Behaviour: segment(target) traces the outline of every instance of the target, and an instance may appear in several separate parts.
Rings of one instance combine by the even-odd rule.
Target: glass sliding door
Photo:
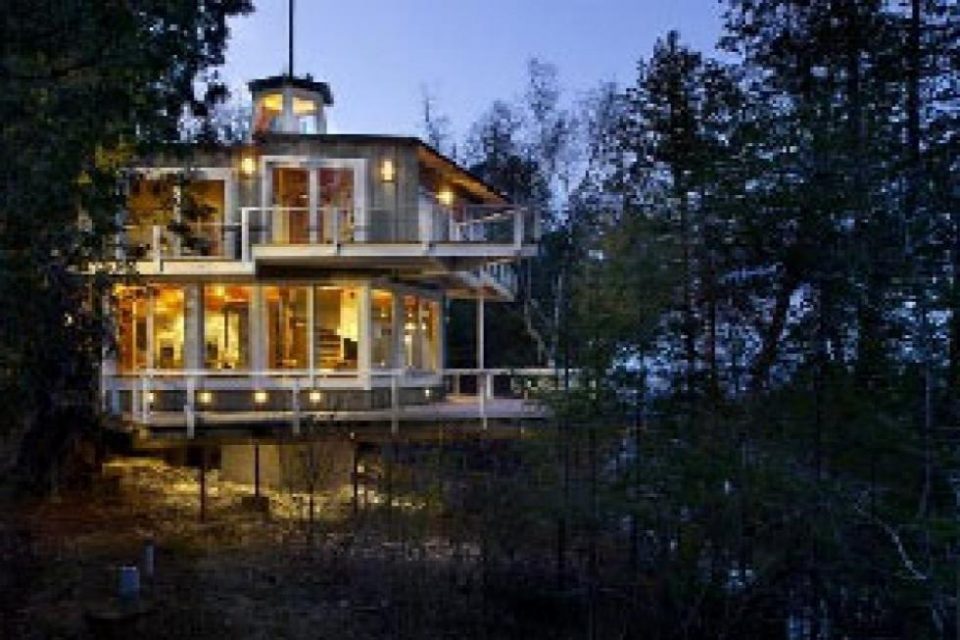
[[[325,167],[318,170],[319,202],[323,241],[327,243],[337,242],[350,242],[354,240],[354,234],[357,221],[355,214],[354,171],[348,168],[339,168]]]
[[[394,363],[393,300],[393,293],[386,290],[373,290],[371,304],[371,363],[374,368],[393,369]]]
[[[309,342],[310,336],[308,316],[309,300],[309,288],[301,286],[268,286],[264,288],[267,369],[305,369],[309,367]]]
[[[154,247],[153,226],[160,226],[164,229],[175,220],[176,204],[175,187],[176,181],[173,175],[150,179],[139,177],[131,181],[127,198],[127,217],[124,225],[126,249],[137,259],[141,259],[151,252],[159,250],[165,253],[171,250],[169,246]],[[165,232],[161,237],[166,238]]]
[[[272,172],[273,196],[272,229],[272,242],[280,244],[305,244],[310,242],[309,179],[309,173],[307,169],[288,167],[277,167]]]
[[[437,371],[441,368],[440,357],[440,302],[423,298],[421,302],[421,308],[422,354],[422,368],[431,371]]]
[[[403,337],[404,367],[411,369],[420,369],[422,351],[421,347],[422,339],[419,329],[419,321],[418,300],[415,296],[405,295],[403,299],[403,310],[404,314],[403,327]]]
[[[184,255],[215,256],[224,256],[224,228],[226,204],[226,186],[224,180],[204,179],[192,180],[184,187],[181,204],[181,218],[185,228],[185,233],[182,241]]]
[[[153,368],[158,369],[182,369],[184,364],[185,308],[185,295],[182,287],[166,285],[156,285],[152,287],[153,303],[153,330],[154,338],[152,347],[153,357]]]
[[[319,286],[315,290],[315,366],[319,369],[356,370],[358,365],[359,333],[359,289],[355,287]]]
[[[204,365],[206,369],[223,370],[242,370],[250,367],[250,338],[249,334],[250,320],[251,286],[206,285],[203,289],[204,310],[203,317]]]
[[[147,367],[148,337],[147,321],[149,310],[147,291],[144,287],[118,286],[113,290],[116,302],[117,336],[117,365],[119,373],[135,373]]]

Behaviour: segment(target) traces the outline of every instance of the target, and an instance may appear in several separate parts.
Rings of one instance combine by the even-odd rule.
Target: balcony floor
[[[449,396],[444,401],[421,405],[409,405],[400,408],[397,415],[397,433],[403,437],[435,433],[438,426],[466,433],[482,429],[484,413],[490,429],[515,428],[521,424],[543,422],[552,415],[547,407],[535,401],[511,398],[489,398],[482,408],[477,396]],[[148,425],[139,423],[126,416],[127,424],[137,429],[147,437],[173,438],[196,437],[206,440],[233,439],[266,434],[295,435],[295,414],[291,411],[238,411],[234,412],[197,412],[192,435],[188,429],[185,413],[175,412],[153,412]],[[301,425],[312,418],[316,424],[354,429],[362,436],[381,437],[392,432],[393,412],[389,409],[376,410],[323,412],[302,411],[299,415]]]

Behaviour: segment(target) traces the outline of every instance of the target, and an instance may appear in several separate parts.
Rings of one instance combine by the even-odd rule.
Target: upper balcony
[[[416,139],[385,136],[264,133],[252,144],[178,157],[152,157],[130,180],[126,212],[117,219],[122,230],[116,240],[116,258],[135,261],[141,275],[202,276],[302,275],[310,269],[389,274],[412,280],[428,280],[435,286],[466,295],[471,283],[492,282],[509,291],[509,270],[499,266],[535,255],[540,238],[540,221],[536,211],[514,205],[478,177]]]
[[[136,261],[141,274],[188,274],[198,269],[223,273],[253,273],[272,267],[314,267],[352,269],[403,269],[441,275],[446,272],[475,272],[474,277],[489,280],[511,296],[515,293],[516,282],[511,271],[497,267],[506,262],[535,255],[541,231],[539,217],[534,210],[510,205],[471,205],[454,209],[431,203],[412,209],[392,209],[325,207],[241,207],[237,222],[172,221],[165,224],[125,225],[118,240],[117,258]]]

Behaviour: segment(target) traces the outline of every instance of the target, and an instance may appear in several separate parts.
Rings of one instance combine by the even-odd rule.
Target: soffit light
[[[452,190],[447,187],[443,187],[439,192],[437,196],[439,202],[443,205],[448,207],[453,205],[454,199],[454,194]]]

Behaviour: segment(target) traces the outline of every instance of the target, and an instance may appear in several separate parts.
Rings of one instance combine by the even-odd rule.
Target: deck
[[[433,437],[439,427],[452,434],[459,433],[467,434],[486,431],[514,433],[518,428],[544,423],[551,415],[549,408],[540,402],[516,398],[488,398],[482,404],[478,396],[449,396],[441,402],[399,407],[396,411],[389,409],[351,411],[302,411],[297,414],[291,411],[261,411],[195,412],[191,421],[186,412],[152,412],[149,424],[136,423],[131,416],[125,416],[127,425],[135,428],[143,438],[174,439],[232,440],[260,436],[305,436],[312,429],[330,427],[338,431],[347,430],[361,438],[378,438],[392,436],[411,438],[423,436]]]

